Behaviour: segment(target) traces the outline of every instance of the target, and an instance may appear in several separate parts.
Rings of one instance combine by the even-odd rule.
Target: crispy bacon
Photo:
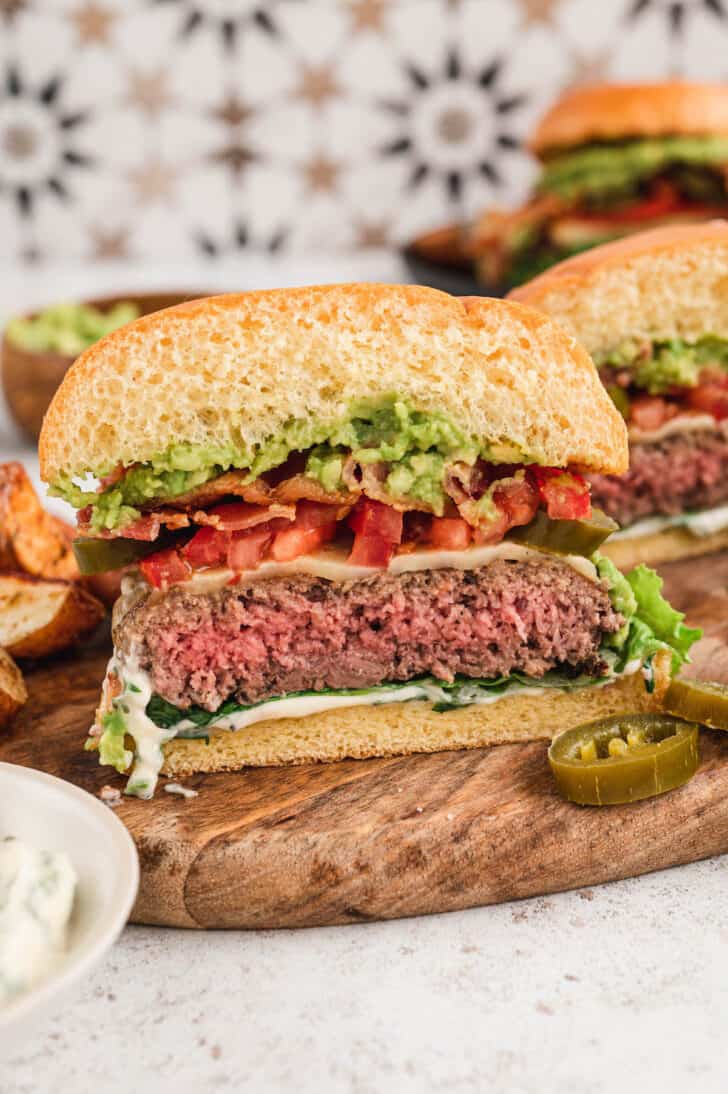
[[[86,523],[79,523],[78,535],[90,535],[96,538],[110,539],[119,537],[153,542],[159,535],[163,527],[170,531],[177,531],[194,525],[224,530],[226,526],[226,518],[223,512],[228,506],[220,506],[212,510],[196,510],[189,513],[170,508],[161,508],[145,514],[133,522],[113,530],[94,530]],[[237,530],[248,528],[278,518],[289,520],[295,519],[295,505],[271,504],[265,507],[252,505],[248,506],[249,511],[242,524],[239,517],[236,526]]]
[[[99,483],[98,492],[101,493],[121,480],[126,474],[129,469],[120,462],[109,474],[100,478]]]
[[[351,455],[344,463],[342,477],[351,494],[357,497],[362,495],[386,505],[402,513],[417,511],[431,513],[435,511],[431,504],[421,499],[405,499],[393,497],[387,490],[385,484],[389,471],[388,464],[381,462],[360,465]]]
[[[237,502],[232,504],[218,506],[210,510],[198,510],[191,514],[192,522],[197,525],[206,526],[229,532],[246,530],[274,519],[283,519],[293,521],[296,517],[296,505],[270,504],[266,506],[252,505],[245,502]]]

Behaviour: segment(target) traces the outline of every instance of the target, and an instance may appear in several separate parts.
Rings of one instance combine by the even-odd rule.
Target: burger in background
[[[648,228],[702,221],[728,215],[728,85],[673,82],[656,84],[600,85],[568,91],[542,119],[528,145],[543,167],[529,202],[513,211],[487,210],[472,226],[440,228],[413,242],[408,253],[414,258],[451,271],[453,266],[473,271],[486,293],[502,294],[574,254]]]

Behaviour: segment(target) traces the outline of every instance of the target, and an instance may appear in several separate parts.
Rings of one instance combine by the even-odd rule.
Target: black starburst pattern
[[[719,20],[728,20],[728,11],[725,0],[633,0],[626,14],[626,22],[634,22],[647,13],[659,12],[664,14],[671,32],[676,35],[681,34],[690,15],[699,11],[712,15]]]
[[[504,153],[519,149],[521,141],[512,126],[513,115],[528,103],[528,94],[507,92],[503,86],[505,59],[500,57],[492,59],[474,71],[465,69],[457,49],[450,49],[446,55],[441,70],[433,74],[411,61],[404,62],[403,69],[412,93],[409,98],[381,101],[379,106],[399,120],[399,133],[379,150],[383,157],[407,157],[411,164],[407,185],[413,191],[428,178],[439,177],[451,202],[459,201],[467,178],[478,176],[499,187],[504,181],[500,168]],[[490,119],[486,130],[482,124],[485,118]]]
[[[202,254],[212,258],[224,257],[250,249],[258,251],[266,251],[271,254],[275,254],[283,248],[288,234],[288,228],[279,228],[273,233],[264,237],[252,233],[246,221],[242,220],[236,220],[229,235],[224,238],[214,238],[209,234],[201,230],[195,233],[195,243]]]
[[[226,48],[232,51],[236,49],[240,35],[247,28],[255,28],[272,37],[276,37],[281,33],[275,17],[275,8],[282,3],[301,2],[303,0],[235,0],[219,5],[223,10],[210,10],[213,5],[207,0],[148,0],[152,5],[173,4],[179,9],[180,16],[179,33],[181,37],[186,38],[203,29],[211,29],[220,36],[222,42]]]
[[[68,177],[75,169],[88,169],[95,162],[76,145],[76,136],[80,128],[91,119],[90,111],[68,109],[63,102],[63,77],[54,74],[37,87],[28,86],[16,64],[9,64],[6,69],[0,89],[0,194],[11,194],[21,214],[26,218],[32,215],[37,200],[43,193],[49,193],[62,200],[70,199]]]

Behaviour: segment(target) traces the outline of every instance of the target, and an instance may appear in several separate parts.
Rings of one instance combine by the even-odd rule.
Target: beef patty
[[[518,670],[537,677],[556,667],[573,674],[602,675],[607,669],[598,649],[605,633],[617,632],[624,620],[612,607],[607,590],[559,560],[543,559],[517,561],[497,560],[475,571],[443,569],[394,575],[384,571],[362,579],[337,583],[303,574],[230,585],[211,593],[195,592],[180,584],[162,595],[154,594],[142,583],[118,605],[114,621],[114,644],[125,654],[135,648],[142,667],[151,674],[155,692],[179,707],[198,705],[213,711],[232,696],[244,704],[300,690],[373,686],[386,681],[405,681],[427,673],[450,682],[455,675],[491,678]]]
[[[710,508],[728,501],[728,426],[717,429],[674,434],[654,443],[637,443],[630,446],[630,469],[624,476],[590,475],[591,486],[592,502],[623,526],[652,515],[674,515],[691,510]]]

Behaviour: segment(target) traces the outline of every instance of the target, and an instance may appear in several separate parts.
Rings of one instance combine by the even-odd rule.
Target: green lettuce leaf
[[[668,647],[673,651],[673,671],[677,672],[681,665],[689,659],[690,648],[702,635],[702,629],[685,627],[684,614],[674,609],[662,595],[663,582],[658,573],[641,564],[625,576],[637,603],[637,611],[629,638],[630,656],[645,660],[661,648]]]
[[[600,576],[607,583],[614,608],[622,614],[626,621],[620,631],[606,639],[605,645],[619,653],[618,668],[623,668],[628,661],[638,659],[645,665],[659,650],[668,649],[672,652],[673,672],[677,672],[680,666],[689,659],[689,649],[702,636],[702,630],[684,626],[684,614],[675,610],[661,594],[663,582],[656,572],[641,564],[625,576],[607,557],[596,554],[592,557]]]

